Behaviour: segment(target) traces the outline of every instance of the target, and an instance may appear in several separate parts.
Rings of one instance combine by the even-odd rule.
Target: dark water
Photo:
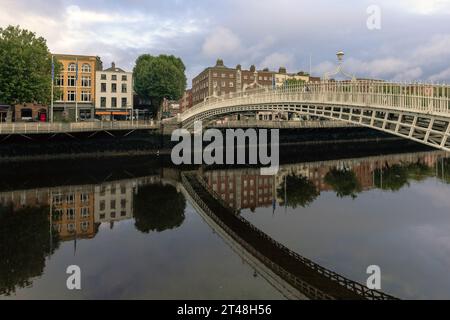
[[[236,246],[222,230],[207,220],[184,195],[180,179],[180,168],[173,168],[151,158],[128,158],[119,160],[101,160],[79,163],[58,162],[47,164],[10,165],[0,176],[0,297],[18,299],[32,298],[119,299],[283,299],[287,296],[243,249]],[[450,279],[447,275],[450,265],[450,162],[445,153],[434,151],[412,151],[400,154],[391,151],[385,155],[355,154],[321,157],[289,161],[285,159],[278,175],[271,177],[260,176],[257,168],[202,169],[199,173],[216,192],[245,218],[277,241],[305,257],[352,280],[365,283],[367,278],[366,269],[369,265],[379,265],[382,273],[382,290],[399,298],[450,298]],[[66,267],[77,264],[82,270],[82,291],[69,291],[66,286]]]

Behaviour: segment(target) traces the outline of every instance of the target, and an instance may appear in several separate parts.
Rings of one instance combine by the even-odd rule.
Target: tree
[[[148,233],[151,231],[161,232],[170,229],[178,228],[184,222],[185,216],[184,214],[186,205],[186,201],[182,194],[178,193],[174,186],[159,184],[155,184],[139,188],[139,192],[134,199],[134,208],[135,228],[144,233]]]
[[[285,81],[284,86],[292,87],[297,86],[298,86],[302,85],[306,83],[305,81],[300,79],[290,78]]]
[[[26,207],[18,210],[14,210],[11,205],[6,207],[0,207],[0,295],[9,295],[14,293],[17,288],[23,288],[31,285],[31,279],[42,275],[45,265],[45,260],[47,256],[52,255],[59,246],[59,236],[57,232],[50,232],[49,227],[49,210],[48,206],[38,207]]]
[[[51,100],[51,54],[43,37],[37,37],[34,33],[16,26],[8,26],[6,29],[0,28],[0,102],[8,104],[30,103],[37,103],[48,104]],[[59,66],[57,63],[55,70],[56,76],[59,72]]]
[[[156,57],[148,54],[144,54],[137,58],[133,72],[134,82],[134,88],[137,94],[142,98],[150,101],[155,112],[159,111],[162,101],[166,98],[172,100],[177,100],[181,98],[186,87],[185,66],[181,59],[171,55],[161,55]]]
[[[345,169],[340,170],[336,168],[332,168],[326,175],[324,180],[326,184],[332,187],[336,193],[338,197],[343,198],[349,196],[354,199],[357,197],[357,193],[361,192],[362,188],[357,178],[355,173],[351,170]]]
[[[299,206],[304,207],[309,206],[320,194],[320,193],[312,182],[307,178],[303,176],[299,175],[291,174],[285,177],[285,184],[281,185],[277,190],[277,194],[279,198],[286,198],[286,204],[280,204],[283,205],[287,205],[295,209]]]

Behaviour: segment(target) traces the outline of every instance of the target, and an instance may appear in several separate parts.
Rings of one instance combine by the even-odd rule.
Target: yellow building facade
[[[100,58],[96,56],[70,55],[59,54],[54,54],[55,63],[59,62],[61,66],[60,74],[55,79],[55,92],[56,96],[53,111],[54,117],[54,121],[59,121],[66,120],[71,121],[92,119],[94,115],[96,87],[96,72],[102,70],[102,62]]]

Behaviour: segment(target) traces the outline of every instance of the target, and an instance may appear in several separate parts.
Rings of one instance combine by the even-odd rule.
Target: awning
[[[130,115],[130,113],[128,112],[112,112],[113,115]]]
[[[99,115],[111,115],[111,112],[103,112],[105,111],[100,112],[98,111],[94,114]]]

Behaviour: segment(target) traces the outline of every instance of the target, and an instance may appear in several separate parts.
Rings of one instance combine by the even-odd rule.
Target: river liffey
[[[375,264],[380,267],[382,292],[401,299],[450,299],[450,159],[446,153],[438,151],[413,150],[397,153],[391,150],[381,155],[341,152],[336,156],[283,160],[277,176],[261,176],[259,168],[188,168],[174,167],[149,157],[122,158],[112,165],[108,159],[94,160],[78,166],[63,160],[44,165],[34,164],[12,165],[0,174],[0,299],[280,299],[309,297],[306,293],[294,289],[287,280],[273,269],[267,255],[235,239],[245,239],[245,235],[234,234],[206,215],[185,189],[181,177],[185,171],[195,172],[218,197],[236,214],[286,248],[345,278],[365,285],[368,276],[367,267]],[[68,266],[79,266],[81,273],[81,290],[68,290],[66,282],[70,275],[66,273]]]

